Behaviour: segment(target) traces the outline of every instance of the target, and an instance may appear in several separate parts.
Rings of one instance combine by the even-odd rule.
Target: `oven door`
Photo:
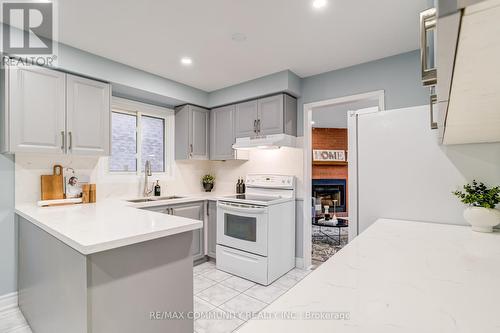
[[[268,208],[264,206],[260,206],[219,201],[217,205],[217,244],[256,254],[263,256],[267,256],[267,232]]]

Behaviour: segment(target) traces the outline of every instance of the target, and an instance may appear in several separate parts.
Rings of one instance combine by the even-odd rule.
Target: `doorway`
[[[385,109],[384,90],[348,96],[306,104],[304,106],[304,208],[303,215],[304,227],[303,231],[304,267],[317,267],[343,248],[346,244],[356,236],[356,229],[349,222],[349,198],[355,193],[356,179],[350,179],[349,175],[350,163],[348,143],[352,134],[348,129],[349,118],[361,111],[371,112]]]

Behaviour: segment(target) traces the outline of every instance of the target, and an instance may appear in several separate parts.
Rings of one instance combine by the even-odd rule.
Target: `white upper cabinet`
[[[67,75],[67,117],[68,153],[72,154],[87,155],[109,155],[110,139],[110,88],[109,84],[76,76],[72,75]]]
[[[462,17],[456,57],[446,118],[443,139],[443,144],[487,143],[500,141],[500,14],[500,0],[489,0],[466,8]]]
[[[500,79],[500,24],[500,0],[462,0],[437,0],[437,10],[427,10],[421,14],[421,33],[422,77],[424,85],[431,85],[430,108],[430,129],[437,129],[439,142],[446,145],[461,144],[500,142]],[[433,54],[437,68],[428,68],[427,60],[432,59]],[[433,73],[435,77],[430,79],[428,75]]]
[[[5,131],[1,141],[1,151],[13,153],[20,152],[35,153],[91,155],[108,155],[110,151],[110,99],[111,93],[109,84],[72,75],[66,74],[62,72],[32,65],[9,67],[2,71],[2,93],[6,101],[3,105],[1,114],[2,126]]]
[[[6,147],[2,150],[13,152],[32,152],[62,154],[65,152],[65,74],[60,72],[32,66],[10,68],[6,74],[7,78],[6,86],[7,90],[5,94],[9,101],[5,111],[6,115],[6,125],[9,135],[6,136]]]

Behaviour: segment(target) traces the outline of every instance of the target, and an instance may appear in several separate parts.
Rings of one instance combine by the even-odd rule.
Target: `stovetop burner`
[[[252,201],[269,202],[277,200],[281,198],[282,197],[276,196],[266,196],[247,194],[239,194],[235,195],[229,196],[224,197],[228,199],[232,199],[247,200]]]

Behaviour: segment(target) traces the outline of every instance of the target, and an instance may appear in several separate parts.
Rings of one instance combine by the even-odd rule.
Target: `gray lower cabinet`
[[[101,332],[112,333],[158,333],[168,332],[193,333],[193,318],[185,318],[181,320],[151,320],[149,315],[151,311],[167,311],[173,309],[182,313],[189,313],[193,311],[193,265],[190,246],[192,234],[187,232],[85,255],[80,253],[22,217],[18,216],[18,305],[30,325],[32,331],[38,333],[70,332],[75,333]]]
[[[175,160],[182,160],[195,159],[208,160],[209,158],[209,110],[199,107],[191,105],[186,105],[176,108],[175,113]]]
[[[170,205],[154,207],[146,208],[149,210],[159,212],[165,214],[169,214],[182,217],[204,221],[204,202],[195,202],[193,203],[180,204],[174,205]],[[193,231],[192,252],[194,261],[204,258],[205,255],[204,250],[204,228]]]
[[[192,203],[180,205],[170,206],[172,210],[172,215],[193,219],[204,221],[204,202],[198,202],[196,203]],[[193,231],[192,253],[194,261],[204,258],[204,228]]]
[[[217,230],[217,201],[207,201],[207,221],[206,225],[207,231],[207,255],[212,258],[216,257]]]

